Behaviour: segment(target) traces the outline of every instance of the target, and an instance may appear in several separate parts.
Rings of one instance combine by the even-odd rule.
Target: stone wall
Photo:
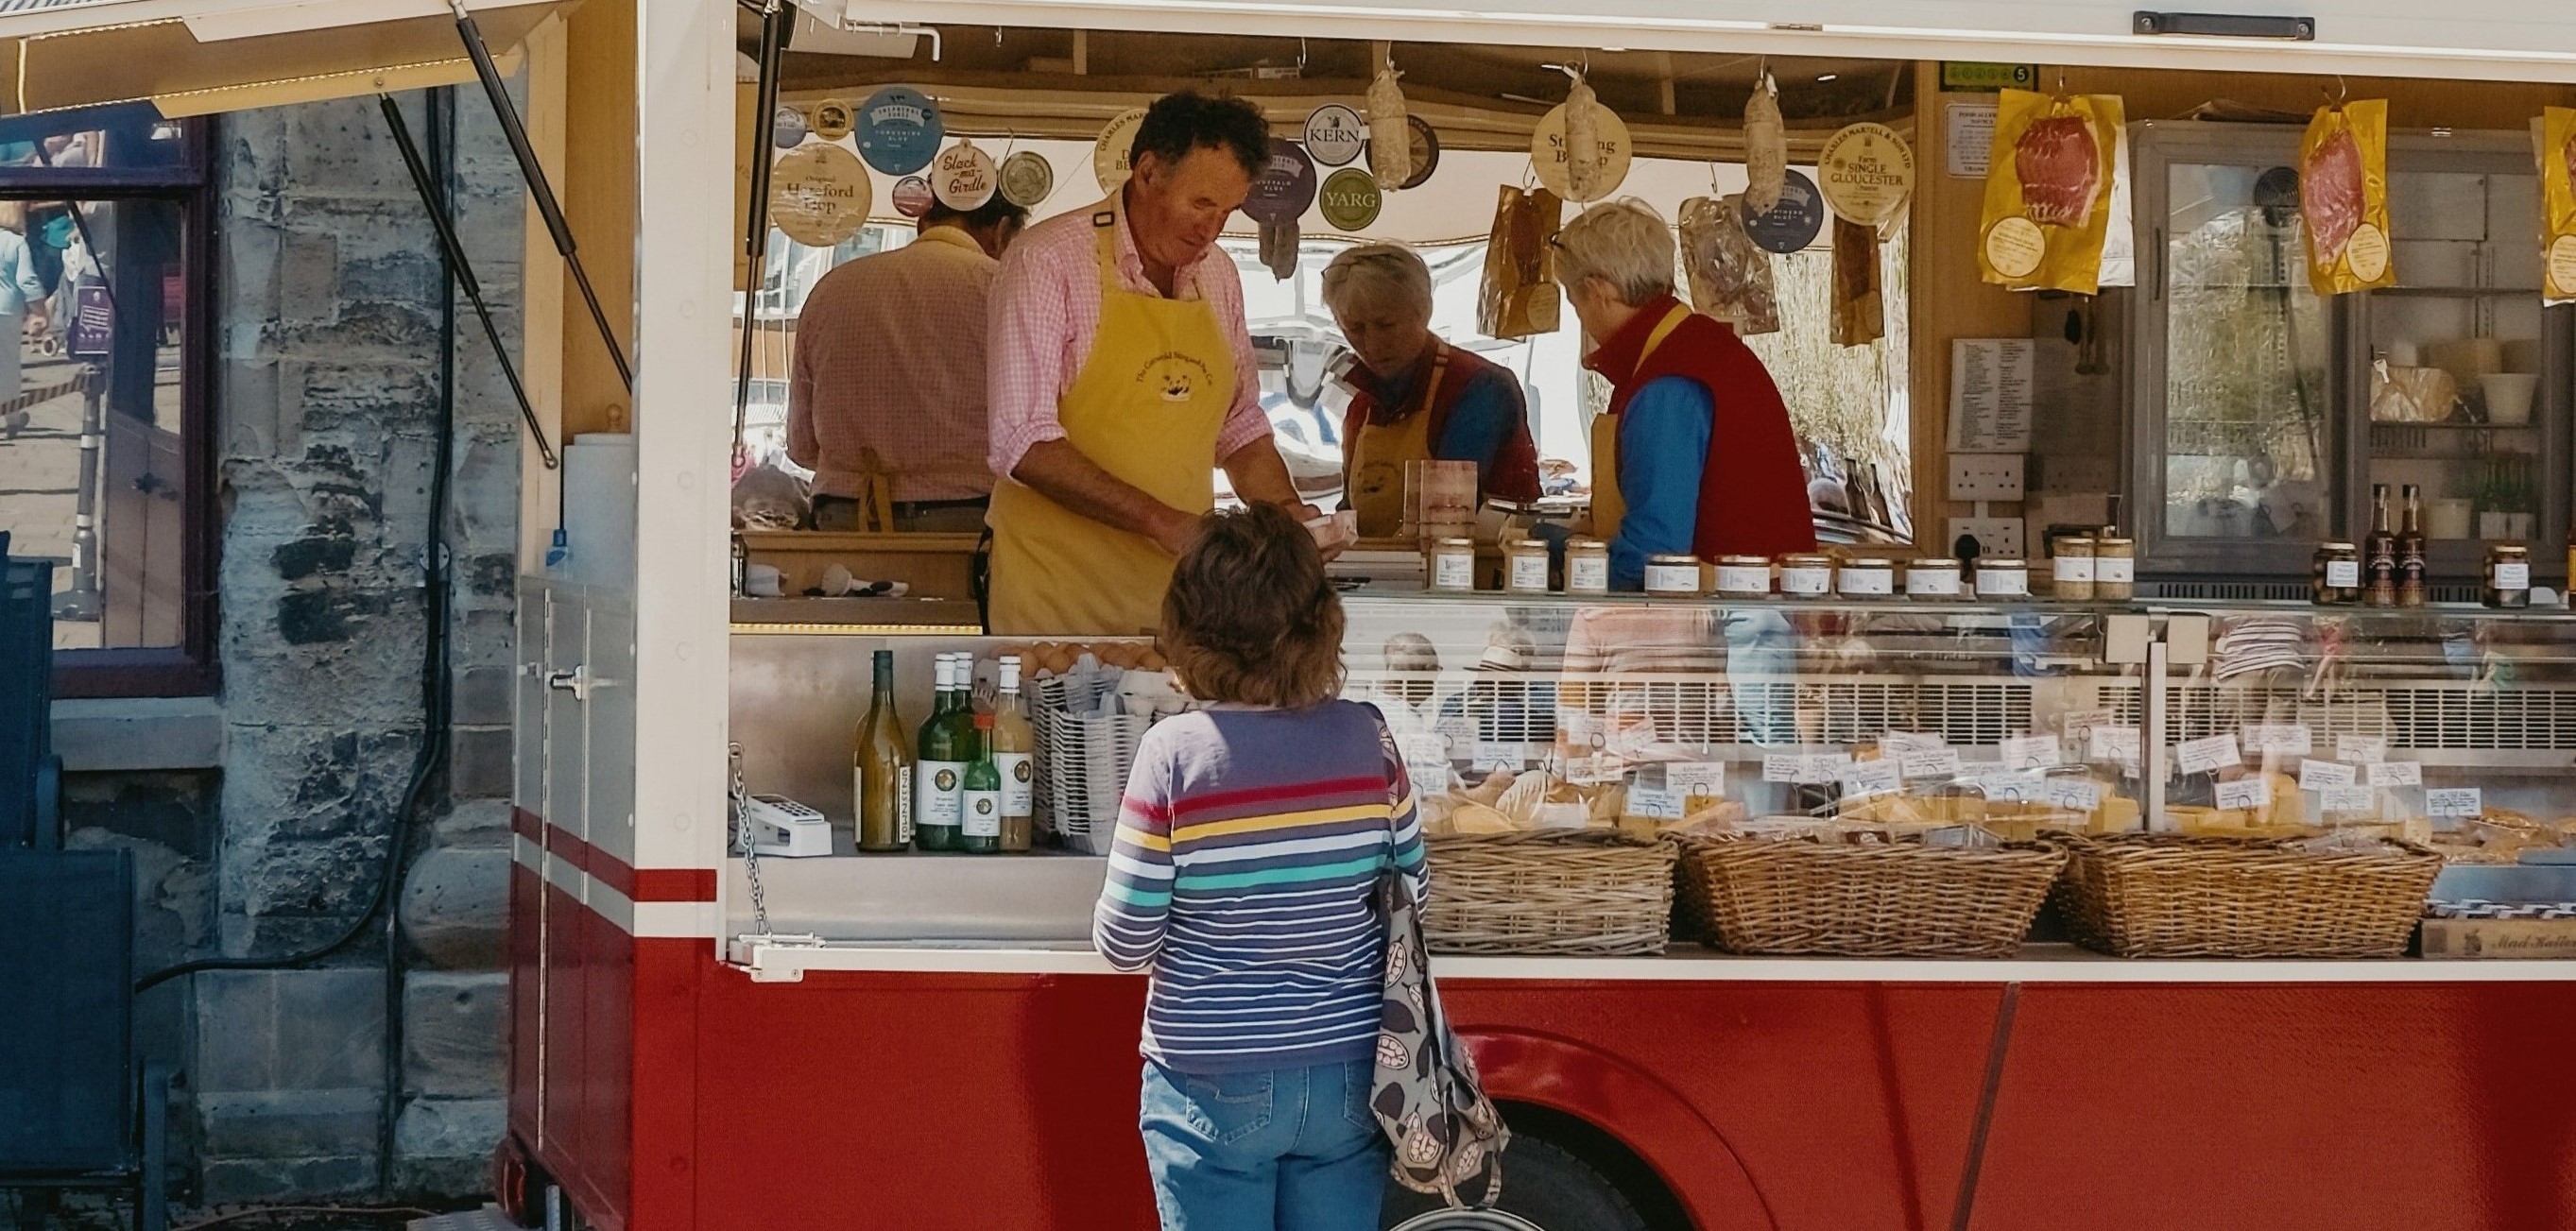
[[[219,583],[224,754],[217,772],[78,774],[68,783],[76,844],[132,846],[141,856],[140,963],[149,970],[184,956],[277,957],[335,938],[370,906],[424,730],[420,672],[426,627],[422,569],[440,376],[442,275],[435,236],[371,97],[233,115],[217,121],[215,397],[222,525]],[[478,1192],[502,1122],[504,978],[499,941],[505,905],[519,414],[470,309],[458,302],[453,511],[452,757],[430,788],[394,893],[401,926],[391,986],[382,926],[312,970],[213,971],[155,989],[140,1010],[146,1050],[181,1062],[191,1105],[177,1118],[204,1201]],[[456,215],[476,273],[515,343],[524,198],[505,142],[479,92],[457,93]],[[427,135],[425,96],[403,97],[417,139]],[[388,1020],[401,1027],[392,1081],[386,1070]],[[392,1093],[390,1169],[381,1148]]]

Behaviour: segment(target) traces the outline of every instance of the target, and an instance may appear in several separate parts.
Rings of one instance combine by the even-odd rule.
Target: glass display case
[[[2405,486],[2419,487],[2433,577],[2460,598],[2477,571],[2481,541],[2563,542],[2568,512],[2569,314],[2541,306],[2537,179],[2528,138],[2520,134],[2435,132],[2392,135],[2388,155],[2396,287],[2327,299],[2314,295],[2306,276],[2294,126],[2148,122],[2134,127],[2141,275],[2132,321],[2134,439],[2131,482],[2140,499],[2141,558],[2158,574],[2295,577],[2318,540],[2359,538],[2371,529],[2373,486],[2389,487],[2395,528]],[[2556,552],[2540,550],[2544,575],[2557,578]]]

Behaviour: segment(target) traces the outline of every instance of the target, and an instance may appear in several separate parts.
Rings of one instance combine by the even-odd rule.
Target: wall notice
[[[1956,452],[2029,452],[2031,444],[2036,345],[2031,339],[1958,339],[1953,342],[1950,400],[1950,448]]]

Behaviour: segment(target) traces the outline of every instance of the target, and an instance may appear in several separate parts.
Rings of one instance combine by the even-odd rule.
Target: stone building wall
[[[435,239],[373,97],[224,116],[216,122],[215,413],[221,508],[219,750],[198,769],[76,772],[66,784],[75,845],[134,848],[140,862],[139,964],[148,971],[188,956],[277,957],[336,937],[369,908],[425,726],[419,679],[426,628],[422,569],[441,368],[441,269]],[[503,1119],[502,935],[508,865],[512,638],[519,451],[519,414],[471,311],[457,310],[452,560],[452,752],[411,832],[394,893],[401,932],[389,942],[381,926],[311,970],[212,971],[154,989],[139,1007],[146,1052],[178,1061],[186,1076],[182,1160],[208,1202],[320,1196],[478,1192]],[[515,344],[524,196],[500,129],[478,92],[457,92],[456,214],[477,275]],[[84,703],[71,719],[114,729],[123,703]],[[426,134],[425,95],[403,97],[417,137]],[[390,1169],[381,1148],[388,1093],[394,1098]],[[388,1018],[400,1029],[388,1080]]]

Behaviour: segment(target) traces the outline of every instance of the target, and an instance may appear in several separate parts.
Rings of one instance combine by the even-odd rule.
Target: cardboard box
[[[2576,920],[2494,919],[2426,920],[2422,926],[2422,956],[2427,959],[2576,959]]]

